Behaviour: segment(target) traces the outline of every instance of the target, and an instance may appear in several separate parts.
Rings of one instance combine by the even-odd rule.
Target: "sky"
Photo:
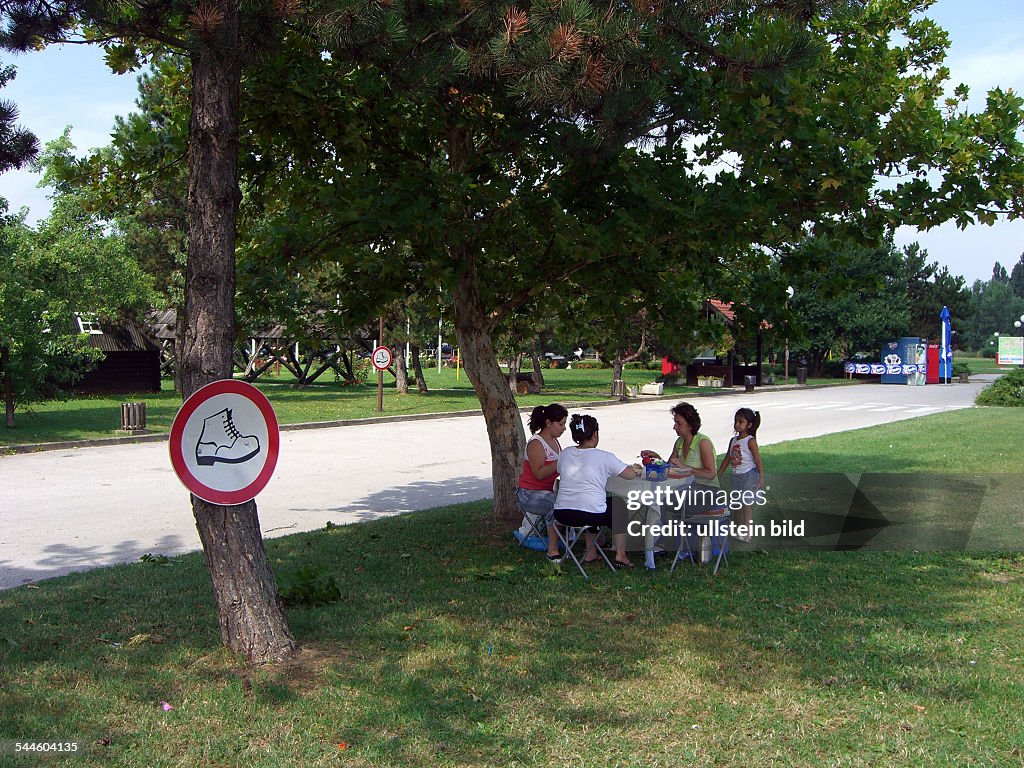
[[[41,147],[72,125],[71,139],[79,152],[107,145],[115,116],[133,112],[137,95],[136,74],[113,75],[104,64],[101,51],[93,46],[68,45],[22,55],[4,54],[0,60],[17,68],[17,78],[0,92],[0,99],[12,102],[19,108],[19,124],[37,134]],[[966,83],[971,89],[970,107],[981,110],[988,89],[997,85],[1024,94],[1024,0],[938,0],[926,13],[949,33],[951,41],[946,64],[951,71],[951,83]],[[975,225],[961,231],[952,223],[924,232],[905,226],[896,231],[897,246],[918,242],[928,253],[928,257],[966,280],[968,287],[976,280],[989,280],[995,261],[1010,271],[1024,251],[1024,221],[1000,221],[992,226]],[[35,188],[39,177],[25,170],[0,174],[0,196],[7,199],[12,212],[28,206],[30,224],[48,215],[48,191]]]

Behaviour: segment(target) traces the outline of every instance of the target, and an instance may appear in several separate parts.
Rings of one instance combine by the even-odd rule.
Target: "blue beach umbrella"
[[[948,384],[951,380],[951,374],[953,359],[953,354],[951,344],[951,333],[950,314],[948,307],[944,306],[940,314],[941,322],[941,338],[939,354],[939,374],[940,382]]]

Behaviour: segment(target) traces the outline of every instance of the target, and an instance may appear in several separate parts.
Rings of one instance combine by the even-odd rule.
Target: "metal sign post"
[[[378,372],[378,396],[377,413],[383,413],[383,377],[384,371],[388,369],[392,363],[393,357],[391,350],[387,347],[383,345],[383,322],[381,318],[380,333],[381,341],[377,347],[373,350],[371,361],[374,367]]]
[[[384,339],[383,336],[383,318],[379,318],[379,347],[374,352],[374,364],[378,371],[378,390],[377,413],[383,413],[383,371],[387,366],[382,367],[377,364],[377,350],[383,348]]]

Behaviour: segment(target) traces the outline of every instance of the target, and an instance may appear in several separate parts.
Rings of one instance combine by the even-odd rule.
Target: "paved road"
[[[187,494],[171,470],[166,442],[60,450],[0,458],[0,589],[84,569],[136,560],[145,553],[175,554],[200,549]],[[346,523],[488,497],[491,493],[489,451],[482,415],[283,432],[279,462],[271,482],[258,499],[263,534],[270,537],[320,528],[327,522]],[[732,415],[737,407],[750,406],[762,412],[761,445],[885,423],[970,406],[983,384],[979,377],[970,384],[920,387],[868,385],[702,397],[692,400],[703,418],[703,430],[721,451],[731,435]],[[674,438],[669,410],[674,401],[657,400],[590,409],[601,423],[601,447],[631,461],[645,448],[668,452]]]

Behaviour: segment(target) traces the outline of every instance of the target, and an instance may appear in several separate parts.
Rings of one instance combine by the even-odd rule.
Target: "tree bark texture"
[[[192,53],[192,107],[189,148],[188,221],[188,257],[185,280],[184,335],[180,359],[183,394],[186,398],[203,386],[215,380],[231,378],[233,369],[236,217],[240,197],[237,174],[239,93],[241,76],[238,7],[229,4],[214,41]],[[255,502],[229,506],[214,505],[192,496],[193,510],[213,588],[222,640],[227,647],[257,664],[288,658],[298,649],[287,623],[262,540]]]
[[[475,262],[467,247],[463,246],[459,261],[462,269],[453,295],[457,309],[455,323],[457,336],[463,363],[481,405],[488,433],[491,451],[495,519],[516,526],[521,516],[516,504],[515,495],[523,448],[521,436],[524,432],[515,397],[498,363],[477,283],[477,272]]]
[[[407,363],[403,345],[397,345],[395,352],[395,366],[396,392],[400,394],[409,394]]]
[[[420,348],[416,345],[411,345],[410,353],[412,358],[412,362],[415,379],[419,393],[424,394],[428,392],[427,386],[420,361]]]
[[[193,509],[204,552],[204,559],[213,584],[222,642],[233,651],[258,664],[284,660],[297,652],[297,646],[285,619],[275,579],[264,548],[255,501],[229,506],[211,504],[193,496]]]
[[[531,356],[533,368],[533,374],[535,383],[541,387],[543,387],[545,383],[540,361],[539,353],[536,345],[533,345],[531,352]]]
[[[523,357],[522,352],[518,353],[510,353],[508,360],[508,385],[513,391],[517,390],[518,379],[518,375],[520,371]]]

